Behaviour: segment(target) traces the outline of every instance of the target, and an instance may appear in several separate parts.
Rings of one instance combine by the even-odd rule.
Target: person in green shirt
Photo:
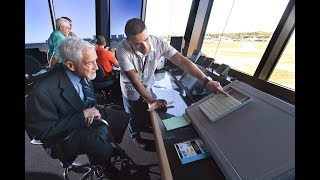
[[[58,47],[60,45],[61,41],[65,39],[66,36],[69,36],[69,34],[71,31],[71,23],[66,19],[62,18],[58,18],[57,20],[56,18],[56,28],[50,35],[48,39],[48,46],[49,50],[48,52],[49,64],[48,69],[51,69],[56,63],[60,63],[61,61],[59,56]]]

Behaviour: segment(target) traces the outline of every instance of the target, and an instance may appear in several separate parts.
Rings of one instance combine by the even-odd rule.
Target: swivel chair
[[[79,180],[89,179],[87,178],[100,180],[108,177],[104,172],[103,168],[99,165],[94,165],[90,163],[80,164],[75,163],[77,156],[71,157],[66,156],[63,152],[62,147],[61,149],[61,144],[69,138],[69,136],[62,138],[54,143],[50,142],[41,142],[40,140],[32,139],[30,144],[37,145],[42,145],[45,150],[50,157],[54,159],[58,159],[61,163],[61,165],[64,169],[63,176],[65,180],[70,180],[71,178],[69,172],[81,173],[82,175]],[[127,167],[129,163],[134,163],[125,153],[116,142],[112,141],[114,154],[111,160],[111,163],[114,167],[117,163],[121,165],[121,169]],[[107,126],[110,132],[109,124],[103,119],[97,119],[102,123]]]
[[[101,65],[100,64],[96,64],[98,65],[98,69],[96,72],[96,78],[92,81],[93,83],[93,87],[95,92],[102,95],[103,97],[105,106],[113,105],[115,100],[112,93],[115,81],[115,77],[111,76],[104,77],[104,72]]]
[[[103,168],[99,165],[94,165],[90,163],[81,164],[77,164],[74,162],[78,156],[70,157],[66,156],[61,148],[61,144],[69,138],[69,136],[61,138],[61,139],[54,142],[42,142],[33,138],[30,132],[29,133],[26,127],[26,132],[31,140],[31,144],[36,145],[41,145],[46,151],[49,156],[54,159],[58,159],[61,163],[61,165],[64,169],[63,176],[65,180],[70,180],[71,178],[69,172],[81,173],[82,174],[79,180],[91,179],[97,179],[99,180],[104,179],[108,179],[108,172],[104,172]],[[149,168],[153,166],[157,166],[157,164],[143,165],[139,165],[134,163],[134,162],[119,145],[123,138],[124,132],[120,132],[115,124],[112,125],[114,131],[112,131],[110,127],[108,122],[104,119],[98,118],[97,122],[107,126],[109,133],[110,142],[112,143],[113,147],[113,154],[111,158],[111,164],[115,167],[119,167],[119,170],[122,176],[130,175],[131,170],[136,171],[143,171],[148,173],[152,173],[157,175],[161,175],[156,172],[150,171]],[[120,110],[113,110],[110,108],[108,108],[108,118],[129,118],[128,114],[124,112],[119,114]]]
[[[42,66],[40,62],[35,58],[29,55],[25,55],[25,94],[26,96],[35,83],[41,76],[44,71]]]

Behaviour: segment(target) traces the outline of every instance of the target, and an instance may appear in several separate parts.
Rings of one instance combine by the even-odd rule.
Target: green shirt
[[[52,55],[59,56],[58,47],[60,45],[61,41],[65,39],[65,36],[58,30],[54,30],[51,34],[48,40],[48,47],[49,49],[48,56],[50,60],[52,57]],[[61,63],[61,59],[60,57],[58,63]]]

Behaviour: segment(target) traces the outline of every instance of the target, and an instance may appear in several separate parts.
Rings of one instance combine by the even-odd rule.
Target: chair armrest
[[[101,118],[96,118],[94,119],[102,122],[108,127],[109,127],[109,123],[105,120]]]
[[[31,144],[36,145],[42,145],[43,144],[40,140],[32,139],[31,142]]]

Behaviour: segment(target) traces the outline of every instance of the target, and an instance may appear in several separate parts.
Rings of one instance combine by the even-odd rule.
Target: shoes
[[[120,170],[115,167],[116,166],[111,165],[107,165],[104,169],[104,175],[107,177],[114,177],[119,175],[120,174]]]
[[[133,141],[136,145],[137,146],[142,149],[143,149],[147,146],[143,140],[143,138],[142,140],[139,136],[138,138],[134,138],[132,139]]]
[[[126,158],[125,153],[125,151],[123,149],[115,147],[113,147],[113,151],[111,157],[120,157],[120,159],[125,159]]]

